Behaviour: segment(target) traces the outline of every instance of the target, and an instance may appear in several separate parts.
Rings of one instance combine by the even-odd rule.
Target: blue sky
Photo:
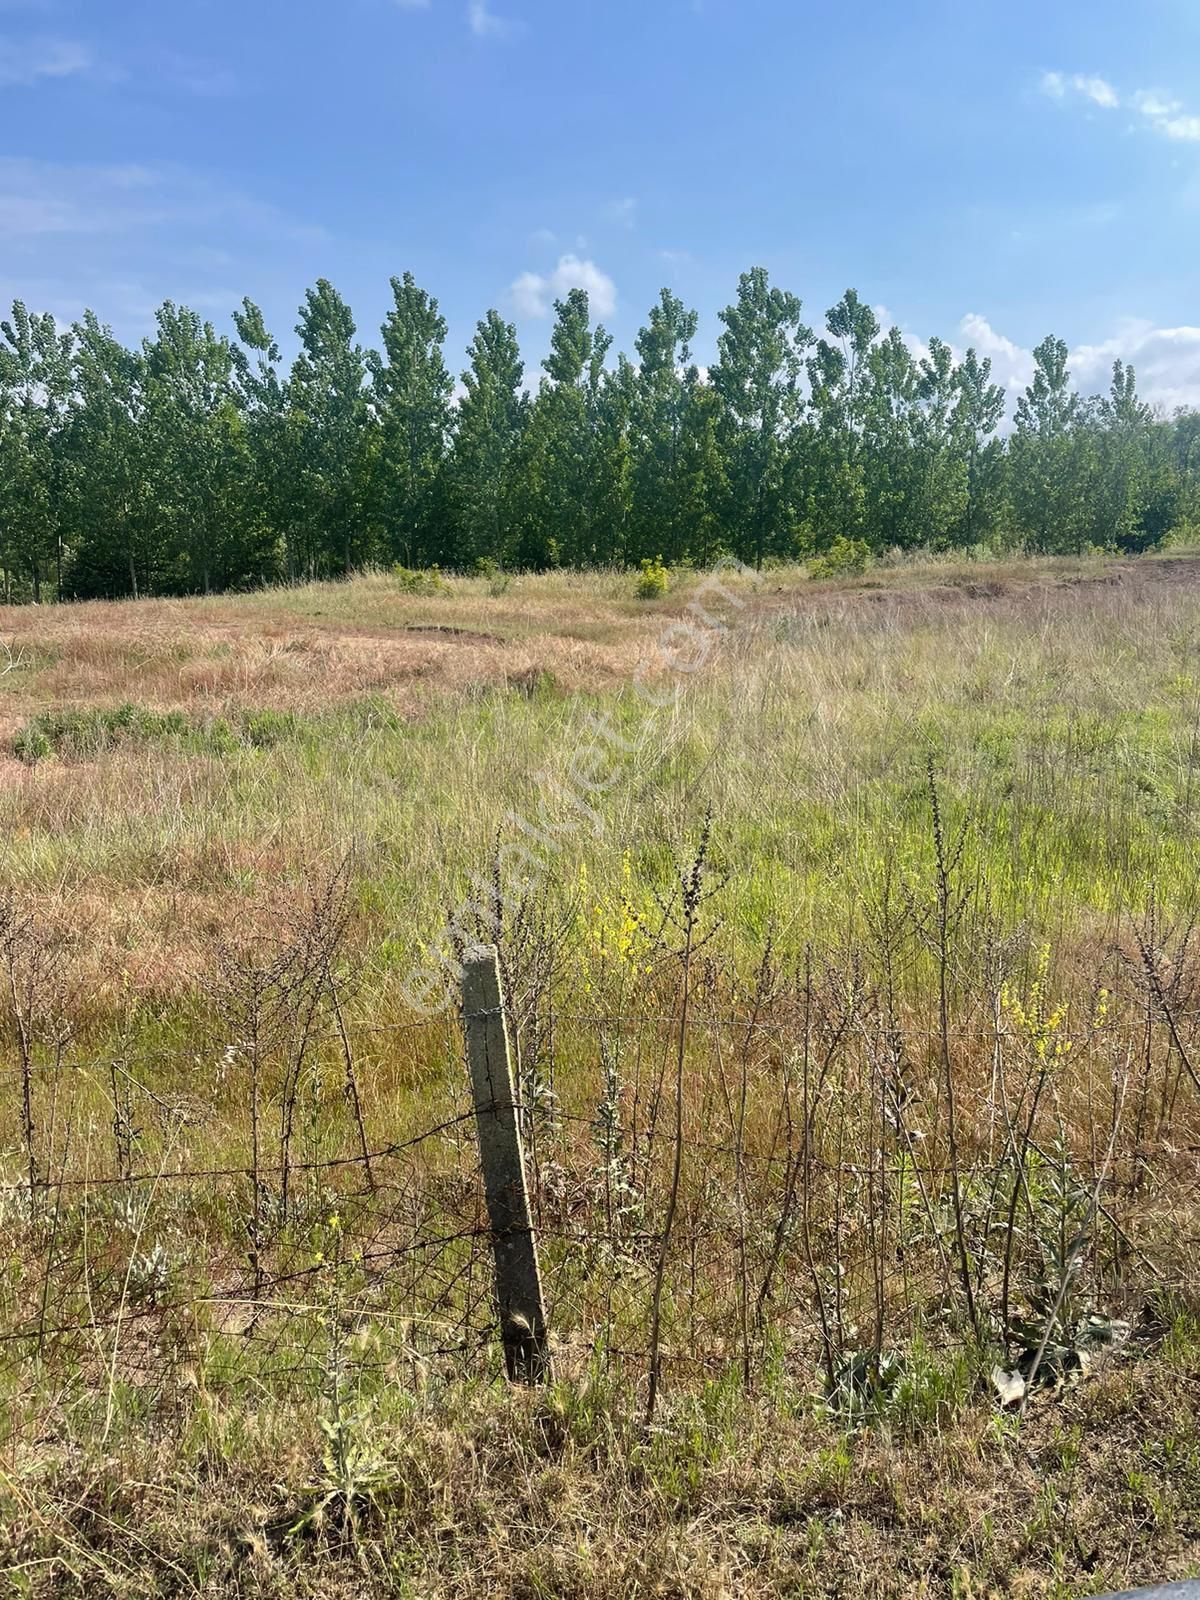
[[[230,310],[249,293],[287,346],[304,286],[324,274],[351,300],[364,342],[375,342],[390,274],[410,270],[442,300],[456,369],[475,319],[494,304],[516,320],[530,362],[544,353],[553,294],[581,282],[624,349],[663,283],[701,310],[700,357],[708,358],[739,271],[758,263],[801,296],[811,323],[851,284],[917,342],[934,332],[989,354],[1010,386],[1024,381],[1032,345],[1049,330],[1069,340],[1083,387],[1102,384],[1114,354],[1135,360],[1144,390],[1164,404],[1200,400],[1200,8],[1190,0],[872,0],[855,7],[816,0],[162,0],[0,0],[0,292],[69,318],[90,304],[126,338],[140,337],[162,297],[189,301],[228,329]]]

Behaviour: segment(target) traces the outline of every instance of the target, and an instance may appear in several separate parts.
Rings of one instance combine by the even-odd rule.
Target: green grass
[[[1086,597],[1068,586],[989,606],[932,601],[896,622],[859,603],[842,613],[779,608],[735,626],[721,658],[685,687],[679,710],[655,722],[626,683],[564,694],[552,666],[535,664],[514,687],[432,697],[418,717],[396,717],[383,690],[373,702],[304,713],[303,728],[287,706],[163,711],[130,705],[37,711],[14,737],[18,754],[100,758],[71,796],[76,824],[42,813],[36,791],[9,797],[13,872],[25,883],[79,871],[135,886],[144,860],[157,877],[163,822],[156,803],[160,777],[187,785],[187,803],[171,818],[172,844],[286,835],[296,862],[354,844],[377,895],[415,935],[433,936],[444,903],[486,859],[508,812],[536,812],[540,795],[565,782],[589,713],[605,714],[648,744],[601,800],[602,837],[565,814],[555,878],[570,885],[584,862],[596,882],[610,881],[628,848],[647,892],[662,888],[706,806],[714,811],[718,849],[733,876],[726,914],[753,941],[773,918],[795,947],[829,926],[845,932],[884,851],[913,871],[929,857],[922,771],[932,754],[952,819],[969,825],[968,865],[986,879],[997,912],[1063,938],[1143,907],[1152,884],[1169,909],[1185,913],[1194,899],[1196,751],[1200,682],[1192,592],[1130,601],[1119,588]],[[122,753],[129,746],[167,746],[134,774]],[[283,591],[278,605],[311,611],[306,591]],[[630,678],[647,641],[639,637],[626,660]],[[109,791],[117,783],[129,797],[116,813]],[[269,765],[254,755],[264,743],[275,746]],[[353,591],[335,594],[344,615]]]
[[[663,658],[703,580],[673,572],[668,593],[639,599],[629,574],[418,580],[400,574],[211,600],[5,613],[21,668],[7,675],[0,942],[0,1258],[3,1556],[17,1593],[628,1594],[878,1594],[991,1595],[1067,1595],[1196,1566],[1195,1281],[1194,1068],[1200,759],[1200,567],[1174,560],[911,564],[817,585],[796,569],[730,580],[740,599],[701,671],[674,674]],[[447,917],[470,934],[507,846],[502,945],[560,1377],[543,1397],[513,1396],[500,1384],[461,1038],[452,1013],[418,1016],[405,996],[412,965],[447,947]],[[1131,1340],[1069,1391],[1038,1390],[1022,1423],[997,1410],[988,1374],[1046,1322],[1075,1235],[1085,1240],[1055,1319],[1054,1348],[1070,1349],[1092,1316],[1130,1323]],[[683,1071],[682,1192],[663,1283],[664,1400],[644,1427],[648,1310],[672,1172],[675,1068]],[[706,878],[682,1045],[678,878],[704,836]],[[609,727],[604,785],[569,799],[598,722]],[[979,1310],[972,1328],[957,1256],[961,1223]],[[950,1161],[946,1065],[956,1088],[960,1171]],[[519,886],[515,843],[534,849],[537,876]],[[361,1137],[375,1154],[374,1188],[355,1159]],[[945,949],[938,936],[940,868],[947,872]],[[635,690],[680,692],[657,713]]]
[[[113,708],[86,708],[40,712],[23,723],[12,739],[13,754],[29,765],[53,756],[69,760],[89,760],[123,746],[140,750],[162,744],[184,753],[231,755],[239,746],[266,750],[289,738],[296,738],[302,722],[293,712],[264,709],[238,711],[232,719],[221,717],[198,719],[180,710],[162,712],[127,702]]]

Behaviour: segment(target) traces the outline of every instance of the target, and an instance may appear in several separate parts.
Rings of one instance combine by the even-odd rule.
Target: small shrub
[[[1200,522],[1184,519],[1166,531],[1157,542],[1149,547],[1160,550],[1195,549],[1200,543]]]
[[[242,713],[240,720],[242,741],[256,749],[269,749],[295,736],[298,730],[298,719],[294,712],[263,708]]]
[[[473,574],[486,580],[490,597],[498,597],[507,591],[511,580],[511,575],[505,572],[496,560],[487,556],[477,557],[472,567]]]
[[[39,719],[35,719],[18,730],[13,739],[13,750],[17,758],[30,765],[48,757],[54,752],[48,733],[41,727],[36,725]]]
[[[114,707],[75,708],[41,713],[29,719],[13,736],[12,749],[29,766],[54,755],[66,760],[87,760],[123,746],[172,744],[208,754],[227,755],[240,748],[269,749],[300,734],[301,723],[296,713],[266,708],[243,710],[230,719],[221,715],[200,720],[179,709],[163,712],[127,703]]]
[[[870,557],[869,547],[864,541],[839,535],[825,552],[810,563],[809,571],[812,578],[821,579],[860,574],[865,571]]]
[[[13,736],[13,753],[30,764],[52,754],[75,759],[86,759],[123,743],[145,742],[162,734],[180,732],[188,725],[182,713],[159,714],[126,702],[116,707],[102,708],[71,708],[41,713],[28,720]]]
[[[392,569],[392,575],[401,591],[408,594],[429,595],[444,592],[448,586],[438,567],[434,566],[428,569],[411,569],[396,563]]]
[[[646,558],[641,561],[636,587],[636,594],[639,599],[650,600],[662,598],[668,592],[670,580],[669,570],[663,562],[662,556],[652,559]]]

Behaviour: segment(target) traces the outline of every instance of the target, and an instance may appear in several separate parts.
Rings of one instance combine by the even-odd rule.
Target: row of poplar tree
[[[756,269],[744,274],[722,320],[716,362],[705,371],[692,358],[698,317],[665,288],[627,356],[615,357],[582,289],[560,300],[537,392],[529,393],[515,328],[493,310],[478,324],[458,388],[443,353],[447,327],[436,302],[408,275],[395,280],[378,350],[360,347],[350,308],[326,279],[306,292],[289,367],[254,303],[245,301],[229,338],[187,307],[163,304],[152,337],[128,349],[90,312],[68,330],[17,303],[0,326],[0,569],[10,599],[198,592],[349,571],[377,562],[449,568],[632,564],[644,558],[705,565],[724,552],[751,563],[822,553],[841,539],[888,547],[1144,548],[1195,515],[1200,499],[1200,412],[1159,419],[1137,397],[1133,369],[1116,362],[1109,394],[1085,399],[1072,389],[1064,342],[1048,337],[1035,351],[1035,374],[1005,431],[1005,395],[973,349],[960,359],[937,337],[919,357],[851,290],[829,311],[820,336],[803,323],[800,301]]]

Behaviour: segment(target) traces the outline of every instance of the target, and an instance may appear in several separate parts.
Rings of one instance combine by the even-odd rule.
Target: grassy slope
[[[322,1463],[313,1417],[328,1399],[336,1305],[324,1298],[288,1352],[307,1366],[286,1382],[257,1354],[227,1382],[229,1328],[205,1331],[205,1361],[168,1320],[178,1357],[105,1335],[53,1351],[45,1369],[5,1366],[14,1423],[0,1466],[12,1580],[33,1593],[339,1592],[573,1594],[1066,1594],[1196,1567],[1200,1484],[1194,1280],[1177,1236],[1194,1230],[1193,1106],[1185,1078],[1178,1116],[1153,1154],[1175,1189],[1151,1183],[1122,1215],[1157,1271],[1144,1350],[1016,1427],[997,1414],[929,1308],[908,1301],[896,1326],[935,1342],[880,1425],[854,1435],[812,1410],[811,1308],[793,1313],[748,1402],[728,1375],[678,1387],[649,1442],[636,1426],[638,1368],[610,1377],[570,1363],[562,1391],[533,1405],[388,1345],[346,1436],[360,1451],[357,1539],[331,1513],[297,1537],[289,1531],[339,1476]],[[140,1109],[138,1164],[244,1160],[244,1107],[229,1087],[209,1002],[222,943],[277,928],[317,872],[353,851],[349,944],[360,980],[349,1018],[373,1146],[457,1110],[454,1049],[439,1030],[385,1050],[376,1030],[410,1020],[399,988],[416,945],[435,939],[447,904],[485,864],[507,811],[529,812],[569,769],[588,712],[607,712],[629,738],[651,723],[630,682],[691,591],[638,603],[629,578],[552,576],[410,596],[384,576],[253,596],[0,613],[15,665],[0,681],[4,734],[67,706],[184,712],[184,731],[79,723],[78,748],[36,763],[0,762],[6,880],[51,926],[70,929],[77,1054],[155,1061],[145,1089],[188,1109],[181,1134]],[[933,754],[950,833],[967,826],[959,874],[988,908],[988,938],[1012,940],[1011,981],[1028,995],[1044,939],[1049,986],[1090,1017],[1098,972],[1153,894],[1161,917],[1185,919],[1196,906],[1200,565],[1171,560],[902,569],[823,587],[787,571],[750,584],[718,650],[601,800],[603,829],[564,829],[553,872],[559,919],[627,905],[647,922],[710,806],[721,922],[710,950],[735,1001],[771,930],[780,961],[844,956],[886,883],[926,884],[934,860],[924,764]],[[115,1090],[99,1072],[36,1106],[48,1169],[79,1173],[106,1159]],[[35,1302],[44,1262],[99,1235],[120,1269],[121,1219],[67,1212],[50,1242],[9,1209],[0,1218],[16,1268],[6,1315]],[[1082,1029],[1074,1069],[1061,1068],[1053,1111],[1073,1149],[1096,1143],[1095,1065],[1122,1057]],[[222,1285],[240,1226],[233,1201],[204,1200],[160,1225]],[[623,1280],[550,1246],[560,1304],[587,1329]],[[630,1000],[587,932],[567,942],[565,990],[600,1011]],[[915,1038],[937,1021],[928,945],[918,939],[897,976]],[[594,1105],[589,1023],[559,1047],[579,1075],[558,1085],[568,1105]],[[977,1029],[987,979],[968,928],[960,955],[965,1021]],[[712,1055],[695,1056],[695,1133],[722,1114]],[[22,1174],[13,1073],[2,1082],[12,1177]],[[961,1058],[982,1120],[991,1062]],[[259,742],[241,737],[239,717],[258,710],[282,714]],[[564,1144],[555,1155],[582,1186],[589,1152]],[[1182,1075],[1168,1042],[1154,1061],[1165,1089]],[[438,1158],[448,1181],[471,1168],[461,1148]],[[781,1065],[754,1061],[764,1107]],[[1148,1286],[1129,1284],[1124,1312],[1143,1304]],[[848,1135],[870,1150],[869,1123]]]

